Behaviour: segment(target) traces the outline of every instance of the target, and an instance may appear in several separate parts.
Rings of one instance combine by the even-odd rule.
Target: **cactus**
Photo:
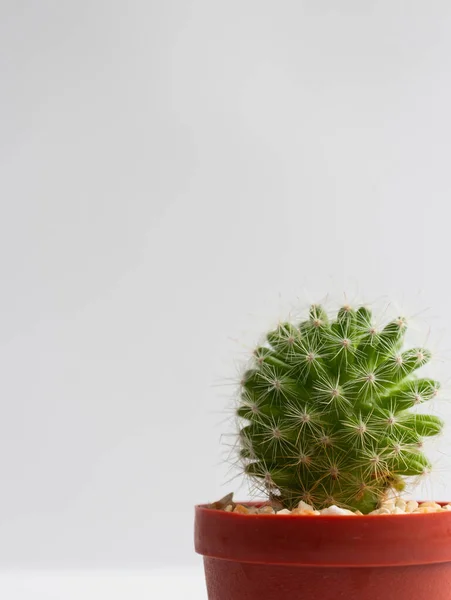
[[[419,347],[402,350],[407,323],[402,316],[390,322],[379,332],[373,325],[371,312],[365,305],[353,310],[350,306],[341,307],[334,321],[329,321],[326,311],[317,304],[310,308],[309,319],[297,325],[285,322],[269,333],[264,344],[254,349],[253,364],[242,377],[237,414],[240,418],[239,445],[245,472],[257,486],[288,508],[293,508],[301,499],[319,509],[332,504],[367,513],[375,509],[391,490],[399,492],[404,489],[407,477],[419,476],[429,472],[431,465],[421,450],[423,438],[436,435],[441,431],[442,422],[438,417],[411,412],[412,408],[435,397],[440,385],[434,379],[416,377],[415,371],[431,359],[431,351]]]

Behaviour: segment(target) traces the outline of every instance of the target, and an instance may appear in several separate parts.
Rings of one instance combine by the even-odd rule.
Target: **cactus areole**
[[[424,347],[404,348],[407,321],[401,316],[376,329],[369,308],[343,306],[331,320],[322,306],[313,305],[306,321],[280,323],[254,351],[252,362],[241,379],[238,408],[240,462],[255,488],[279,505],[292,510],[301,500],[319,510],[332,505],[359,512],[360,516],[310,516],[299,514],[265,514],[255,510],[245,515],[201,505],[196,507],[195,550],[203,555],[209,600],[335,600],[342,597],[364,600],[451,600],[451,511],[422,514],[370,514],[391,494],[400,494],[408,484],[428,473],[432,465],[422,451],[424,439],[439,434],[443,424],[440,419],[415,408],[437,396],[439,383],[416,372],[431,359],[431,352]]]

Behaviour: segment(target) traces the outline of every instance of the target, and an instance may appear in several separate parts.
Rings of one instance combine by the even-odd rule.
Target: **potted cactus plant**
[[[436,380],[418,376],[416,371],[430,360],[431,352],[421,347],[404,349],[405,318],[395,318],[379,331],[373,324],[371,311],[366,307],[343,306],[331,321],[322,306],[313,305],[308,319],[299,323],[284,322],[267,334],[265,343],[254,350],[252,363],[242,378],[237,414],[239,425],[239,452],[245,473],[266,496],[268,501],[236,504],[230,495],[217,504],[196,506],[195,550],[204,556],[209,600],[327,600],[357,597],[364,600],[440,600],[451,599],[451,506],[435,503],[406,502],[401,495],[407,483],[429,472],[431,465],[422,448],[424,438],[438,435],[444,425],[438,417],[422,413],[415,408],[435,397],[440,386]]]

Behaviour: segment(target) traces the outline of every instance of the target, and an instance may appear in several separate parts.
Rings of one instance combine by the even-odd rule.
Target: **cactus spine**
[[[240,418],[240,455],[244,463],[244,471],[260,487],[292,509],[301,499],[319,508],[334,504],[368,513],[375,508],[390,489],[403,490],[406,477],[418,476],[428,472],[431,465],[421,450],[422,438],[439,434],[443,422],[436,416],[412,413],[409,409],[433,398],[439,389],[439,382],[428,378],[417,378],[415,371],[430,360],[432,354],[425,348],[402,349],[407,320],[401,317],[390,322],[379,332],[373,325],[371,311],[363,305],[355,310],[347,306],[341,308],[333,321],[329,321],[326,311],[317,304],[310,308],[309,319],[297,325],[287,322],[282,323],[267,335],[267,343],[254,349],[253,366],[243,375],[237,414]]]

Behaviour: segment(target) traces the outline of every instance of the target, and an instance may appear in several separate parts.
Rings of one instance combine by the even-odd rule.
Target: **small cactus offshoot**
[[[431,359],[430,351],[421,347],[402,349],[407,320],[401,317],[390,322],[379,332],[373,325],[371,311],[364,305],[355,310],[346,305],[340,309],[334,321],[330,321],[325,310],[320,305],[312,305],[308,319],[296,325],[285,321],[268,334],[266,343],[255,349],[252,367],[243,376],[237,413],[240,418],[240,452],[245,472],[257,485],[288,508],[293,508],[301,499],[319,509],[333,504],[367,513],[375,509],[390,490],[401,491],[405,488],[405,478],[419,476],[429,472],[431,464],[421,450],[423,438],[439,434],[443,424],[437,416],[415,413],[409,410],[435,397],[440,385],[433,379],[416,377],[416,370]]]

